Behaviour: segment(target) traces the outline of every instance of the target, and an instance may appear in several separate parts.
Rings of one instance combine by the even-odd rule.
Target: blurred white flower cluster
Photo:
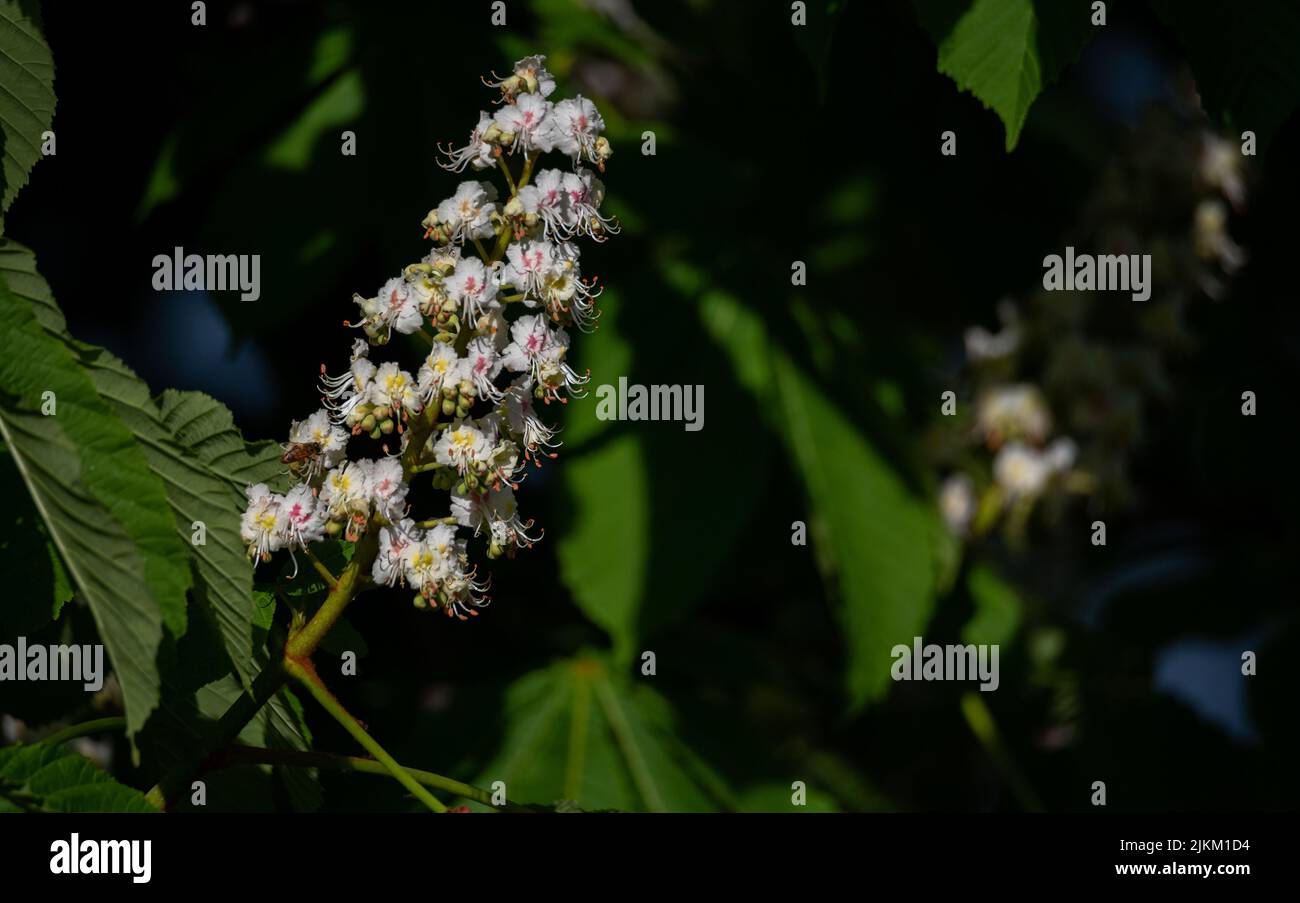
[[[534,405],[582,395],[588,378],[568,364],[569,326],[587,332],[596,326],[598,286],[582,276],[577,238],[603,241],[619,227],[600,210],[606,189],[587,164],[602,171],[612,152],[596,105],[582,96],[551,103],[555,82],[540,55],[519,60],[510,76],[484,82],[501,90],[500,106],[493,115],[482,113],[465,147],[443,149],[446,170],[497,170],[507,184],[502,194],[488,181],[465,181],[421,223],[434,245],[429,254],[383,284],[373,297],[353,296],[361,315],[353,325],[366,335],[354,342],[348,370],[331,377],[321,367],[322,409],[291,425],[283,459],[297,483],[282,495],[261,484],[250,486],[240,531],[251,555],[266,561],[277,549],[304,550],[325,537],[373,544],[370,577],[376,584],[410,586],[418,607],[435,607],[463,619],[485,604],[487,583],[469,561],[468,538],[484,537],[489,558],[512,554],[540,538],[518,513],[514,496],[527,464],[555,457],[555,431],[538,417]],[[451,495],[447,514],[424,521],[411,517],[406,499],[410,481],[421,474]],[[419,336],[430,350],[413,373],[394,361],[374,362],[371,349],[388,345],[394,333]],[[381,443],[382,458],[348,460],[349,440],[364,436]],[[569,157],[571,169],[536,169],[540,157],[551,151]]]
[[[1120,156],[1104,170],[1070,243],[1105,253],[1152,255],[1154,289],[1151,299],[1137,305],[1094,292],[1037,291],[1020,303],[1005,298],[998,306],[998,327],[973,326],[965,332],[964,396],[974,403],[961,405],[955,430],[952,419],[944,416],[931,435],[931,455],[946,474],[939,491],[939,506],[952,533],[973,540],[1000,526],[1011,542],[1022,541],[1030,515],[1037,509],[1054,518],[1072,493],[1089,496],[1098,512],[1131,502],[1136,492],[1128,475],[1129,460],[1155,404],[1171,396],[1173,357],[1194,350],[1197,340],[1184,321],[1186,307],[1197,298],[1223,298],[1227,279],[1245,263],[1245,254],[1228,232],[1231,211],[1242,209],[1247,195],[1241,147],[1216,135],[1157,118],[1146,123],[1134,138],[1132,152]]]

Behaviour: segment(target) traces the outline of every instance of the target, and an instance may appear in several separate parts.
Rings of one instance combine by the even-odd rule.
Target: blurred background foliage
[[[359,678],[338,678],[327,649],[321,672],[401,762],[483,783],[505,780],[513,800],[635,810],[789,810],[792,781],[806,782],[809,810],[1089,808],[1092,781],[1106,780],[1112,808],[1294,809],[1295,699],[1286,652],[1295,641],[1296,440],[1290,422],[1300,352],[1293,299],[1300,21],[1288,4],[1265,4],[1248,19],[1213,3],[1111,2],[1106,28],[1086,26],[1089,4],[1040,0],[814,0],[798,28],[786,2],[511,0],[506,27],[492,27],[487,3],[209,2],[207,27],[191,27],[187,2],[125,11],[98,4],[47,4],[44,29],[57,64],[58,156],[42,162],[6,218],[6,231],[33,247],[75,336],[113,350],[153,386],[203,390],[227,404],[247,438],[277,438],[317,406],[316,372],[345,362],[352,291],[368,293],[424,251],[419,220],[457,181],[434,164],[437,142],[461,142],[492,94],[477,79],[530,52],[547,53],[561,92],[595,98],[616,151],[605,180],[624,235],[587,253],[584,264],[607,284],[599,332],[576,340],[573,359],[599,383],[703,385],[706,427],[597,421],[594,395],[565,409],[562,456],[528,478],[520,502],[547,530],[536,550],[493,567],[494,605],[466,625],[412,610],[403,593],[368,592],[352,608],[342,646],[363,651]],[[1108,518],[1109,547],[1089,546],[1083,505],[1015,550],[994,542],[969,555],[944,530],[922,441],[960,364],[963,329],[995,322],[995,303],[1038,282],[1043,254],[1060,250],[1107,164],[1129,153],[1150,107],[1195,120],[1183,102],[1191,79],[1216,127],[1257,129],[1263,143],[1238,237],[1251,256],[1227,298],[1195,308],[1196,352],[1177,364],[1170,403],[1149,414],[1132,468],[1137,504]],[[411,808],[394,782],[324,774],[317,795],[253,768],[214,774],[208,807]],[[889,648],[912,638],[1003,643],[999,692],[971,697],[959,683],[891,683]],[[178,246],[197,253],[260,253],[261,300],[150,291],[151,258]],[[3,710],[35,727],[69,716],[74,700],[45,685],[4,702]],[[351,752],[350,738],[307,706],[316,748]],[[157,777],[118,747],[113,771],[138,787]],[[89,615],[71,605],[47,635],[88,635]],[[1241,649],[1260,653],[1259,676],[1240,678]],[[1241,389],[1259,393],[1260,416],[1240,418]],[[958,156],[939,156],[939,133],[957,131]],[[992,75],[975,63],[992,54],[1015,65]],[[809,545],[791,544],[793,521],[809,524]],[[343,130],[356,132],[356,157],[339,153]],[[807,286],[791,285],[792,262],[807,262]],[[644,651],[655,653],[655,676],[641,674]]]

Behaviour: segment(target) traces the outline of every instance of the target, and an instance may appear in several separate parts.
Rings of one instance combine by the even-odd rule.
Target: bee
[[[288,465],[291,472],[300,477],[309,480],[314,479],[323,469],[323,449],[319,443],[311,442],[291,443],[285,446],[285,452],[281,458],[281,463]]]
[[[318,459],[322,453],[322,449],[319,443],[307,442],[303,443],[294,443],[289,445],[281,459],[281,463],[291,465]]]

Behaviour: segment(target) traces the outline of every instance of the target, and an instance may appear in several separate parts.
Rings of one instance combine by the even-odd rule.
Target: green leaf
[[[649,372],[662,372],[684,358],[704,363],[689,381],[708,389],[708,430],[686,431],[677,423],[624,424],[598,418],[597,409],[612,402],[603,386],[617,388],[621,376],[635,384],[630,328],[623,329],[622,297],[610,289],[603,296],[601,327],[583,346],[582,360],[600,386],[565,407],[562,435],[565,445],[556,466],[565,487],[562,497],[570,516],[548,526],[548,539],[555,542],[562,576],[583,612],[612,636],[617,659],[626,664],[638,644],[684,617],[698,600],[707,597],[717,577],[730,565],[732,551],[743,539],[748,519],[761,497],[755,493],[741,493],[727,505],[713,507],[708,518],[681,518],[674,500],[683,487],[700,479],[698,460],[726,460],[727,479],[737,485],[758,485],[768,464],[768,449],[760,446],[742,455],[734,454],[734,436],[752,426],[756,413],[751,402],[705,336],[692,336],[664,351],[661,344],[638,348],[636,364]]]
[[[963,630],[963,640],[967,643],[1005,646],[1011,642],[1020,626],[1023,604],[1017,591],[1008,584],[989,566],[981,563],[971,568],[967,578],[967,588],[975,607],[974,615]]]
[[[0,637],[9,638],[31,634],[58,617],[63,605],[72,598],[72,588],[43,522],[12,458],[6,449],[0,452],[0,505],[4,506],[0,520],[0,556],[3,560],[23,563],[22,567],[12,569],[9,576],[8,598],[0,608]]]
[[[84,757],[47,744],[11,746],[0,750],[0,811],[6,811],[3,804],[8,803],[11,811],[72,812],[112,812],[157,813],[140,792],[119,783]]]
[[[557,541],[557,554],[562,578],[571,589],[576,603],[590,619],[607,631],[613,639],[616,658],[626,663],[632,654],[638,610],[644,589],[649,554],[647,465],[639,438],[628,433],[561,462],[565,496],[577,512]]]
[[[0,93],[0,128],[3,132],[3,193],[0,197],[0,223],[20,189],[26,184],[30,172],[41,156],[42,135],[52,124],[56,101],[53,89],[54,69],[52,55],[41,34],[35,5],[21,0],[0,0],[0,84],[5,87]]]
[[[1056,79],[1068,61],[1074,60],[1090,32],[1089,5],[1078,0],[1037,4],[1032,0],[975,0],[938,43],[938,71],[951,77],[961,89],[970,92],[1004,121],[1007,152],[1015,148],[1031,105],[1045,86]]]
[[[189,579],[185,548],[169,510],[166,491],[128,428],[100,396],[78,363],[77,350],[66,340],[50,334],[38,319],[32,303],[5,287],[0,290],[0,314],[7,326],[0,334],[0,430],[72,578],[89,604],[123,690],[129,734],[135,734],[158,702],[159,680],[155,659],[162,636],[164,612],[183,611]],[[52,397],[58,406],[53,416],[42,414],[42,405]]]
[[[245,502],[244,491],[250,484],[265,483],[276,491],[286,491],[292,481],[280,459],[284,449],[273,441],[246,442],[234,424],[230,410],[202,392],[167,389],[158,397],[158,407],[163,423],[179,444],[191,452],[216,474],[224,479],[239,496],[239,507],[242,512]]]
[[[110,403],[138,441],[152,471],[162,479],[178,533],[193,563],[197,597],[214,613],[228,657],[242,679],[249,681],[254,675],[251,624],[252,567],[239,534],[239,519],[245,503],[244,486],[261,478],[275,479],[284,468],[279,462],[279,448],[269,441],[250,447],[234,428],[230,412],[216,400],[197,392],[165,392],[161,406],[151,399],[148,387],[126,365],[105,350],[67,337],[64,320],[49,290],[37,272],[31,251],[7,241],[0,251],[0,272],[17,282],[49,331],[74,350],[99,395]],[[163,610],[165,625],[175,638],[185,634],[185,605],[183,598]],[[202,542],[195,544],[196,524],[202,524]]]
[[[911,493],[891,467],[817,387],[783,355],[778,355],[776,372],[781,400],[789,425],[789,437],[818,519],[813,526],[815,541],[826,546],[821,561],[835,579],[843,601],[839,613],[849,654],[848,687],[852,708],[882,697],[890,683],[891,648],[921,633],[933,611],[935,571],[932,548],[935,536],[933,508]]]
[[[812,532],[820,566],[841,600],[837,610],[848,655],[847,687],[852,708],[882,697],[889,684],[890,648],[919,634],[932,613],[935,591],[934,545],[941,534],[933,507],[914,495],[875,448],[784,352],[774,347],[760,318],[728,294],[714,290],[701,297],[700,314],[703,326],[727,352],[742,384],[769,407],[771,398],[779,399],[779,435],[788,443],[813,507]]]
[[[592,656],[560,662],[519,679],[508,689],[504,710],[505,738],[497,757],[480,773],[479,784],[486,787],[496,780],[505,781],[511,801],[548,804],[570,801],[585,810],[614,809],[625,811],[712,811],[730,807],[730,796],[712,771],[677,739],[668,705],[654,692],[610,672],[606,661]]]

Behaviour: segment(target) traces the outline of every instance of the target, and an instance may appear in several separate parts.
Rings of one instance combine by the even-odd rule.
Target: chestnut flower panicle
[[[526,467],[557,457],[557,431],[540,418],[534,404],[580,397],[589,378],[568,363],[569,327],[587,333],[597,325],[600,286],[582,273],[579,239],[602,242],[619,232],[618,223],[602,211],[605,186],[586,165],[603,171],[612,154],[599,109],[586,97],[550,101],[557,84],[541,55],[519,59],[509,76],[483,80],[501,93],[494,113],[481,112],[465,145],[441,147],[443,169],[504,175],[506,194],[488,180],[465,180],[420,223],[433,249],[382,284],[373,297],[353,295],[361,316],[346,324],[359,330],[346,371],[332,375],[321,368],[322,409],[291,425],[283,459],[294,485],[283,495],[260,483],[249,487],[240,531],[251,557],[264,562],[280,549],[293,553],[325,539],[367,543],[369,575],[376,585],[413,589],[416,608],[436,608],[463,621],[487,604],[488,582],[471,562],[471,543],[484,543],[487,558],[510,557],[540,540],[543,532],[519,513],[516,497]],[[424,519],[412,513],[408,495],[419,478],[450,494],[445,511]],[[423,358],[409,369],[399,360],[371,360],[372,350],[392,344],[394,334],[428,343]],[[368,458],[348,459],[349,442],[364,437],[379,445]],[[570,168],[544,168],[537,164],[550,151],[568,158]]]

